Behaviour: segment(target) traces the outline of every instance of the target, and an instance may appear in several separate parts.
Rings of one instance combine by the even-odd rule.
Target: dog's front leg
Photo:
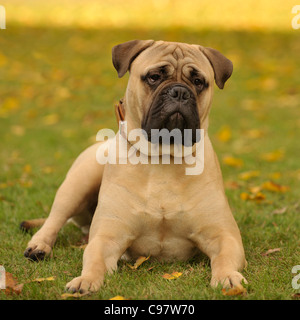
[[[66,284],[66,290],[73,293],[78,292],[82,293],[98,291],[103,283],[105,274],[107,272],[112,272],[117,269],[117,263],[118,261],[126,250],[131,244],[135,237],[128,231],[128,227],[120,221],[112,219],[102,219],[98,222],[93,221],[92,229],[93,227],[97,230],[94,236],[92,231],[90,240],[84,252],[83,259],[83,267],[81,276],[75,278]]]
[[[46,256],[50,254],[58,233],[59,231],[69,218],[73,217],[87,211],[91,204],[92,203],[97,203],[98,194],[101,182],[104,166],[97,163],[95,154],[96,152],[97,145],[94,145],[83,152],[77,159],[69,171],[66,178],[58,190],[55,197],[49,216],[39,231],[35,233],[31,240],[30,240],[24,253],[24,256],[32,260],[41,260]]]
[[[223,288],[238,287],[242,288],[242,282],[247,283],[246,279],[243,276],[240,272],[246,266],[246,262],[244,254],[244,250],[239,236],[233,235],[229,233],[225,233],[220,235],[210,244],[208,254],[210,258],[211,262],[212,275],[211,282],[211,286],[216,287],[220,284]]]

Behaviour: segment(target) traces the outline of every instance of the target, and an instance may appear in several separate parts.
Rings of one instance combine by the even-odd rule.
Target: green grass
[[[81,233],[73,226],[68,225],[61,230],[51,259],[38,263],[31,263],[22,256],[31,235],[20,232],[19,224],[22,220],[47,216],[56,191],[73,160],[82,150],[95,141],[97,131],[102,128],[116,129],[113,105],[124,93],[127,79],[118,79],[111,62],[111,47],[117,43],[137,38],[144,39],[150,38],[201,44],[219,49],[234,62],[234,73],[223,91],[216,89],[210,120],[210,135],[221,163],[227,195],[235,217],[242,233],[248,266],[244,273],[249,283],[246,296],[226,297],[209,286],[210,268],[208,259],[204,257],[190,261],[163,264],[149,260],[134,271],[121,261],[118,272],[106,277],[105,283],[99,292],[81,299],[108,299],[117,295],[132,299],[295,299],[296,290],[291,287],[293,265],[299,264],[299,249],[300,177],[299,164],[300,152],[299,143],[300,123],[299,32],[233,31],[194,30],[182,27],[159,29],[97,29],[25,27],[11,25],[8,29],[0,33],[0,200],[0,263],[21,282],[25,283],[21,294],[8,296],[0,292],[0,299],[61,299],[65,284],[81,272],[83,250],[71,247],[81,240]],[[241,200],[240,194],[271,179],[270,175],[280,172],[275,183],[289,187],[289,191],[284,193],[262,190],[266,198],[262,203]],[[273,163],[262,160],[261,154],[281,149],[283,157]],[[238,168],[225,165],[221,160],[227,154],[243,160],[243,166]],[[218,140],[218,133],[224,125],[229,126],[233,137],[226,142]],[[239,180],[239,173],[258,169],[261,175],[248,181]],[[175,280],[165,280],[162,275],[174,271],[183,272],[182,276]],[[56,275],[55,281],[37,283],[26,280]],[[248,134],[251,129],[257,129],[262,133],[258,139]],[[265,256],[261,253],[279,247],[281,251]],[[274,210],[286,207],[286,212],[274,215]]]

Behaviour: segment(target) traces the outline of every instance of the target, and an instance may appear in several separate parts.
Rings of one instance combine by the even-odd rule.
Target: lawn
[[[287,1],[279,7],[262,0],[269,15],[254,7],[251,15],[243,6],[238,13],[234,7],[235,1],[229,1],[230,7],[223,9],[224,19],[221,19],[221,1],[217,13],[208,5],[204,14],[207,20],[197,23],[198,10],[187,19],[192,1],[188,1],[186,10],[174,9],[168,1],[162,1],[164,8],[154,1],[154,10],[161,12],[150,21],[146,5],[140,8],[140,16],[136,12],[123,16],[121,2],[108,1],[101,16],[101,23],[93,16],[94,1],[81,2],[83,17],[78,10],[71,11],[70,2],[63,0],[59,11],[57,1],[50,1],[43,10],[37,1],[29,1],[26,8],[19,0],[3,2],[7,10],[7,28],[0,31],[0,263],[23,285],[21,293],[7,295],[1,290],[0,299],[62,299],[65,284],[82,271],[82,235],[75,226],[67,225],[60,232],[51,259],[34,264],[22,256],[31,235],[21,232],[19,225],[22,220],[47,216],[56,191],[72,162],[80,152],[95,141],[98,130],[105,128],[117,129],[113,105],[125,92],[127,76],[119,80],[111,62],[111,49],[113,45],[132,39],[149,39],[196,43],[216,48],[233,61],[234,72],[223,90],[215,89],[209,132],[221,164],[227,196],[242,235],[248,266],[243,273],[249,282],[246,295],[226,296],[221,291],[209,287],[210,267],[207,257],[196,258],[190,261],[161,264],[150,259],[134,270],[121,261],[118,272],[106,277],[105,283],[99,292],[80,299],[109,299],[117,295],[133,300],[164,299],[241,299],[284,300],[299,299],[299,289],[292,288],[292,267],[300,264],[299,234],[300,198],[300,149],[299,145],[300,123],[300,30],[293,30],[290,25],[292,5]],[[165,279],[162,275],[174,272],[183,273],[178,279]],[[51,281],[31,281],[36,279],[54,277]],[[174,22],[169,15],[164,19],[169,9],[174,13]],[[145,13],[148,22],[144,23],[139,17]]]

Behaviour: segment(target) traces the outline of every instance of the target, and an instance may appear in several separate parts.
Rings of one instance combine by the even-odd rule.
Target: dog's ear
[[[118,73],[119,78],[123,77],[125,74],[130,68],[131,64],[136,57],[144,50],[150,46],[154,43],[154,40],[133,40],[114,46],[112,49],[112,61],[114,66]]]
[[[224,87],[225,82],[228,80],[232,73],[233,69],[233,65],[231,61],[218,51],[212,48],[200,46],[200,49],[210,62],[214,71],[214,75],[215,81],[217,85],[220,89],[223,89]]]

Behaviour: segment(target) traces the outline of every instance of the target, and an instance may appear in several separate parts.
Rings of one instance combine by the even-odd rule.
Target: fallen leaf
[[[281,173],[279,172],[273,172],[275,173],[270,173],[269,176],[270,179],[273,180],[277,180],[281,178]]]
[[[257,177],[260,175],[260,171],[256,170],[252,171],[248,171],[240,173],[238,176],[239,179],[247,181],[248,180],[252,178]]]
[[[147,271],[152,271],[154,267],[153,265],[152,268],[151,266],[148,270],[147,268]]]
[[[4,291],[6,295],[13,294],[17,294],[19,295],[22,291],[24,284],[18,284],[18,282],[17,278],[12,275],[11,273],[7,272],[5,272],[5,278],[6,276],[5,285],[5,289],[1,289],[2,292],[2,290]]]
[[[179,278],[182,274],[181,272],[172,272],[174,273],[170,274],[167,273],[162,276],[163,278],[168,279],[170,280]]]
[[[262,192],[258,192],[254,194],[251,194],[244,192],[240,194],[240,198],[243,200],[253,200],[257,202],[260,202],[266,199],[266,197]]]
[[[287,207],[284,207],[280,209],[276,209],[271,213],[274,214],[282,214],[286,212],[287,211]]]
[[[23,136],[25,132],[25,128],[19,125],[14,125],[11,127],[11,131],[14,135],[19,136]]]
[[[234,167],[242,167],[243,165],[243,160],[241,159],[230,156],[227,156],[223,157],[223,163],[229,166]]]
[[[275,183],[271,181],[266,181],[268,182],[264,182],[261,187],[262,189],[274,192],[283,193],[287,192],[289,189],[289,187],[287,186],[283,186]]]
[[[226,142],[230,140],[232,136],[231,128],[229,126],[225,126],[217,133],[217,137],[219,141]]]
[[[256,194],[260,192],[261,192],[262,188],[261,186],[252,186],[248,188],[249,190],[252,194]]]
[[[54,276],[50,276],[52,277],[43,278],[39,278],[28,281],[31,282],[37,282],[41,283],[39,282],[50,281],[54,281],[56,277]]]
[[[48,125],[48,126],[56,124],[59,120],[59,115],[54,113],[52,114],[51,114],[44,116],[42,120],[44,125]]]
[[[261,159],[266,161],[269,162],[274,162],[282,159],[284,155],[284,152],[281,150],[275,150],[275,151],[267,153],[265,153],[261,154]]]
[[[273,248],[275,249],[270,249],[268,250],[264,253],[262,253],[262,256],[266,256],[273,253],[281,251],[281,248]]]
[[[229,296],[244,295],[248,292],[247,291],[244,287],[240,286],[239,287],[235,287],[227,289],[222,289],[222,294],[225,296]]]
[[[117,296],[114,297],[109,299],[110,300],[129,300],[125,298],[125,297],[117,295]]]
[[[132,267],[132,265],[128,265],[131,269],[135,270],[136,269],[143,263],[150,258],[150,254],[148,257],[140,256],[136,261]]]
[[[225,184],[225,188],[228,189],[235,190],[241,187],[240,186],[238,183],[239,182],[234,181],[226,181]]]
[[[84,296],[89,295],[89,293],[88,292],[84,293],[81,293],[77,292],[75,293],[65,293],[61,295],[62,300],[63,299],[72,298],[80,298]]]
[[[26,164],[23,168],[23,173],[28,174],[32,173],[32,168],[30,164]]]
[[[249,129],[251,130],[247,130],[243,135],[248,138],[252,139],[256,139],[260,138],[264,136],[264,132],[262,130],[256,129]]]

